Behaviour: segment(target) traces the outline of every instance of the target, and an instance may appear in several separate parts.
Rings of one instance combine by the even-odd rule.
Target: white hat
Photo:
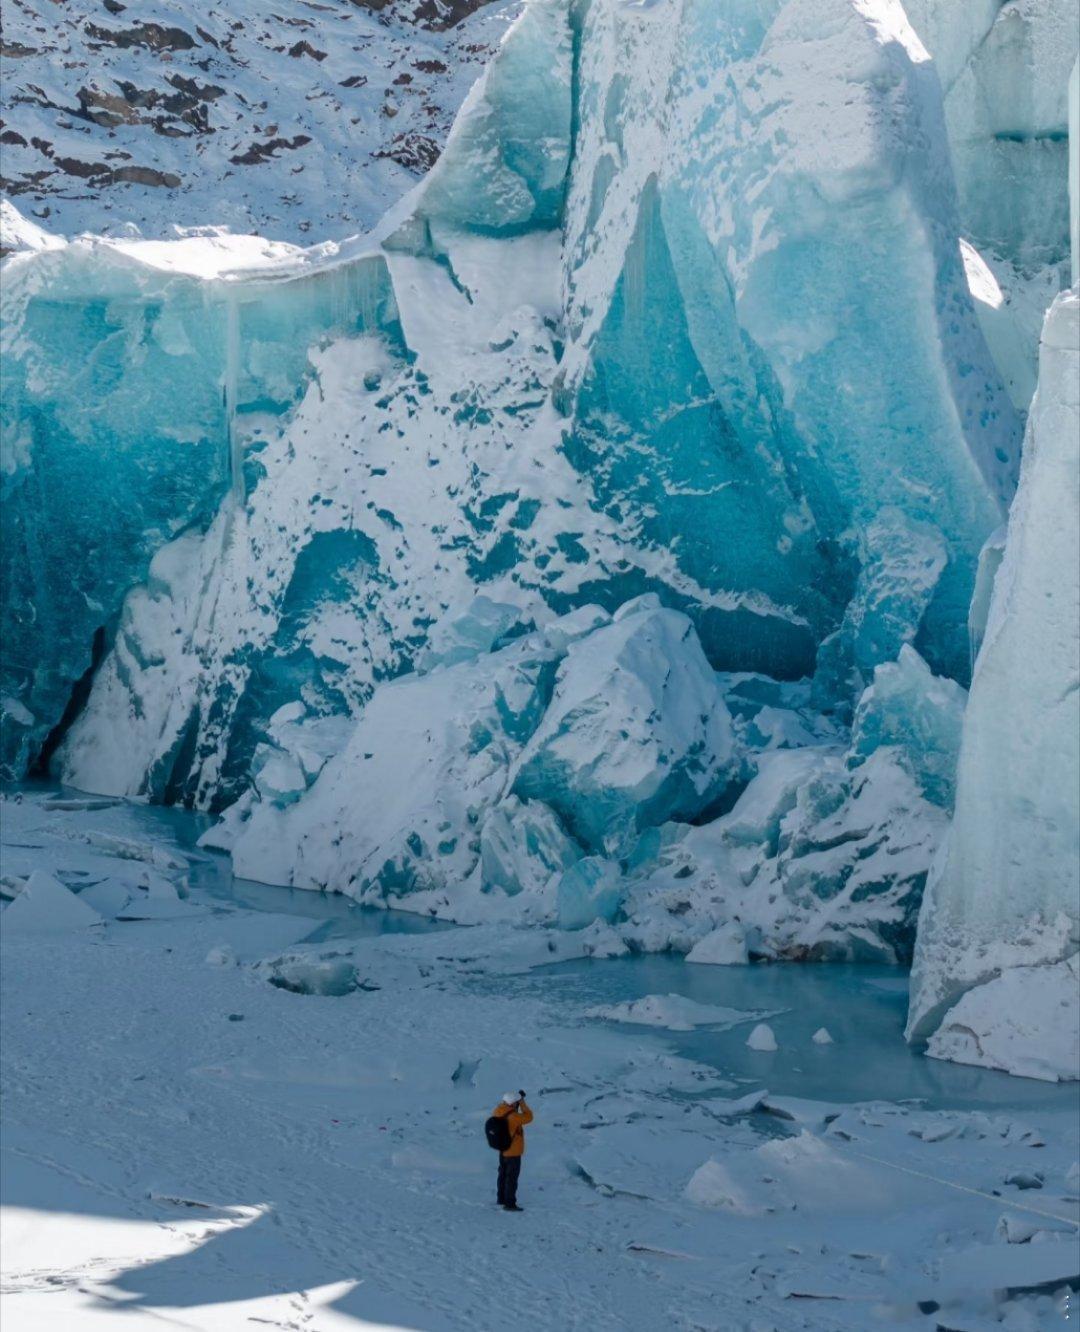
[[[509,1105],[515,1104],[520,1098],[516,1095],[512,1093],[506,1093],[502,1098],[502,1103]]]

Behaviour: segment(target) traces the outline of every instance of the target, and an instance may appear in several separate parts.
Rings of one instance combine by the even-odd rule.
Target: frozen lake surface
[[[227,855],[199,848],[196,842],[215,820],[210,816],[177,807],[166,807],[94,796],[44,783],[26,783],[18,792],[50,818],[59,833],[68,825],[79,835],[85,826],[108,836],[141,841],[179,850],[189,863],[185,875],[193,901],[272,914],[305,918],[317,923],[307,941],[369,937],[399,933],[419,933],[451,929],[451,925],[412,913],[361,906],[339,894],[316,892],[254,882],[234,877]],[[33,846],[17,847],[17,839],[4,833],[5,872],[17,872],[14,853],[18,849],[32,854]]]
[[[746,1029],[646,1032],[646,1036],[737,1081],[766,1086],[774,1094],[842,1102],[882,1099],[917,1102],[926,1108],[1073,1110],[1080,1117],[1080,1084],[1053,1084],[926,1058],[902,1039],[909,990],[906,971],[872,964],[800,963],[723,966],[687,963],[681,955],[654,954],[612,959],[576,958],[516,974],[482,974],[463,978],[463,986],[478,993],[513,992],[556,1005],[570,1016],[592,1007],[626,1003],[653,995],[678,995],[697,1003],[735,1009],[780,1011],[771,1022],[779,1044],[776,1052],[749,1049]],[[459,927],[420,914],[361,906],[340,895],[264,884],[234,877],[226,855],[198,849],[196,843],[213,819],[184,809],[105,801],[100,809],[69,811],[67,816],[121,837],[142,838],[177,848],[189,857],[190,900],[273,915],[299,917],[314,922],[311,932],[297,939],[298,946],[394,935],[462,931]],[[28,797],[43,805],[88,800],[80,793],[42,786],[27,786]],[[811,1038],[821,1026],[829,1031],[833,1044],[815,1044]],[[641,1037],[643,1028],[628,1023],[627,1030]]]
[[[768,1087],[773,1093],[828,1101],[917,1100],[927,1108],[1035,1109],[1080,1107],[1078,1084],[1054,1084],[1012,1077],[1004,1073],[928,1059],[902,1039],[908,992],[907,974],[894,968],[871,965],[789,963],[723,966],[691,964],[678,956],[662,954],[615,959],[571,961],[535,971],[518,982],[526,989],[534,986],[577,1007],[622,1003],[652,995],[676,994],[702,1004],[738,1009],[783,1010],[769,1022],[779,1044],[775,1053],[747,1048],[747,1027],[716,1031],[706,1027],[667,1035],[680,1054],[716,1068],[726,1076]],[[812,1034],[824,1025],[834,1043],[814,1044]]]
[[[628,1002],[652,995],[676,994],[699,1003],[737,1009],[782,1010],[771,1022],[780,1047],[774,1052],[748,1049],[745,1028],[666,1033],[663,1039],[685,1057],[707,1064],[734,1080],[766,1085],[774,1094],[843,1102],[881,1099],[918,1101],[927,1108],[1074,1109],[1080,1116],[1080,1084],[1055,1084],[1013,1077],[1001,1072],[929,1059],[902,1039],[908,999],[908,974],[897,968],[872,964],[794,963],[718,966],[687,963],[681,955],[656,954],[614,959],[578,959],[533,969],[522,976],[473,979],[477,990],[512,988],[574,1010]],[[394,934],[453,930],[459,928],[415,913],[359,906],[341,895],[280,887],[234,878],[226,856],[201,851],[192,868],[192,888],[215,900],[257,911],[306,917],[321,922],[303,942],[311,943]],[[172,839],[190,850],[211,820],[188,811],[124,804],[110,811],[117,822]],[[831,1045],[814,1044],[812,1034],[824,1025],[834,1040]]]

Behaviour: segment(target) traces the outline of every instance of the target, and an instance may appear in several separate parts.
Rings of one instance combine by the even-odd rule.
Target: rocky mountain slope
[[[293,241],[312,241],[366,229],[437,157],[458,106],[518,6],[472,0],[290,0],[269,7],[249,0],[194,6],[186,0],[160,0],[132,7],[117,0],[12,0],[4,6],[3,59],[2,187],[23,213],[54,233],[130,231],[133,223],[148,237],[172,235],[172,225],[212,224]]]

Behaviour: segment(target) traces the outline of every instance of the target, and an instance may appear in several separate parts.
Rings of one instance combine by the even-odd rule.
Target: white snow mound
[[[748,1216],[762,1216],[770,1209],[762,1202],[756,1200],[753,1193],[735,1180],[727,1167],[711,1158],[695,1172],[686,1187],[685,1195],[688,1200],[701,1206],[717,1208],[739,1215]]]

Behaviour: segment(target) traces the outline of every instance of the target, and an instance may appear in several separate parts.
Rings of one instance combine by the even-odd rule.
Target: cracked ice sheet
[[[73,892],[82,894],[107,917],[121,916],[148,929],[153,918],[215,914],[220,939],[245,959],[255,960],[270,948],[282,948],[309,935],[313,921],[268,911],[237,913],[214,897],[222,879],[231,877],[223,861],[181,844],[177,834],[191,819],[184,813],[176,820],[168,810],[150,810],[120,801],[100,801],[66,790],[37,789],[0,797],[1,850],[0,857],[0,900],[20,890],[27,876],[43,867]]]
[[[94,809],[78,808],[82,803],[76,795],[66,799],[52,792],[45,796],[2,798],[3,844],[3,875],[15,880],[45,866],[75,892],[109,877],[134,887],[152,873],[179,883],[190,864],[187,858],[178,848],[147,838],[144,831],[134,834],[130,808],[115,802],[109,807]],[[56,808],[58,803],[73,808]]]
[[[517,1075],[537,1088],[552,1127],[563,1113],[575,1125],[584,1097],[655,1061],[653,1053],[605,1038],[570,1042],[560,1030],[539,1031],[536,1005],[516,1005],[506,1030],[506,1002],[494,996],[484,1003],[448,991],[449,965],[440,985],[368,995],[360,1027],[356,1008],[284,994],[251,978],[243,969],[208,968],[201,960],[217,926],[202,921],[173,933],[169,957],[146,937],[93,957],[74,947],[62,958],[60,1006],[66,1008],[96,978],[100,1002],[88,1009],[90,1024],[51,1061],[48,1119],[84,1172],[109,1184],[96,1210],[135,1207],[147,1191],[235,1206],[270,1199],[275,1220],[256,1221],[235,1236],[205,1234],[203,1248],[163,1257],[150,1246],[124,1256],[150,1265],[111,1280],[125,1295],[137,1292],[157,1309],[172,1308],[177,1288],[210,1279],[230,1304],[217,1320],[205,1306],[192,1311],[195,1325],[242,1326],[243,1303],[286,1258],[290,1278],[300,1269],[302,1288],[332,1286],[368,1252],[382,1272],[388,1262],[424,1302],[423,1313],[411,1316],[408,1293],[385,1321],[415,1327],[449,1325],[492,1326],[492,1315],[453,1276],[461,1253],[432,1237],[464,1226],[470,1246],[482,1242],[489,1226],[490,1161],[479,1132],[495,1087]],[[80,1097],[82,1125],[106,1140],[103,1159],[87,1159],[53,1096],[62,1084],[67,1064],[68,1095]],[[567,1194],[566,1170],[557,1150],[536,1155],[532,1193],[542,1207],[545,1193]],[[583,1245],[590,1215],[558,1195],[554,1205],[572,1219],[552,1247],[560,1261],[567,1246]],[[542,1304],[554,1295],[542,1273],[523,1283],[522,1307],[543,1327]],[[460,1052],[479,1058],[481,1088],[456,1089],[450,1077]],[[4,1042],[13,1088],[23,1083],[19,1072],[36,1059],[32,1045]],[[664,1111],[673,1065],[661,1060],[651,1100]],[[650,1326],[665,1325],[670,1291],[645,1303]],[[416,1234],[424,1233],[430,1279],[415,1285]],[[34,975],[34,956],[9,949],[13,977]],[[172,1029],[160,1016],[168,999],[185,1003],[184,1020]],[[31,1105],[24,1101],[12,1118],[37,1134]],[[56,1148],[39,1135],[28,1150],[55,1159]],[[557,1321],[570,1313],[565,1292],[555,1291]],[[50,1026],[48,991],[32,1002]],[[573,1285],[586,1290],[588,1276],[580,1262]],[[255,1156],[266,1161],[260,1179],[249,1174]],[[223,1021],[230,1010],[244,1013],[244,1024]],[[609,1269],[601,1282],[610,1292],[618,1272]],[[103,962],[113,979],[101,986]],[[175,963],[170,982],[156,984]],[[617,1244],[611,1263],[623,1265]]]
[[[1047,1165],[1046,1153],[988,1116],[928,1115],[887,1105],[846,1111],[827,1155],[862,1152],[885,1158],[885,1165],[855,1159],[852,1172],[873,1184],[844,1215],[825,1215],[812,1203],[821,1184],[811,1168],[789,1183],[790,1207],[761,1220],[715,1214],[679,1200],[688,1177],[709,1157],[755,1161],[764,1140],[745,1125],[718,1127],[698,1109],[623,1095],[621,1117],[596,1128],[595,1087],[617,1084],[625,1070],[624,1045],[609,1040],[567,1051],[559,1028],[537,1031],[532,1005],[491,998],[492,1019],[453,990],[450,967],[437,986],[362,999],[381,1005],[360,1028],[345,1004],[292,997],[245,980],[244,972],[210,969],[211,1011],[223,1000],[259,1020],[262,1059],[223,1052],[196,1002],[197,1048],[213,1043],[220,1073],[174,1066],[163,1048],[154,1058],[144,1039],[132,1047],[157,1065],[157,1078],[140,1102],[129,1074],[104,1160],[67,1139],[81,1172],[98,1181],[116,1169],[121,1194],[134,1209],[145,1191],[234,1207],[233,1198],[272,1198],[278,1222],[223,1228],[209,1212],[199,1246],[164,1255],[132,1231],[145,1272],[109,1274],[122,1293],[149,1290],[154,1309],[173,1308],[163,1295],[216,1263],[226,1305],[184,1310],[193,1326],[234,1327],[265,1310],[250,1303],[260,1264],[285,1261],[316,1289],[339,1289],[331,1274],[348,1248],[378,1255],[380,1267],[414,1267],[415,1236],[449,1225],[471,1244],[483,1242],[492,1215],[484,1206],[490,1171],[478,1139],[488,1081],[500,1087],[513,1072],[542,1078],[551,1055],[594,1085],[540,1093],[543,1129],[533,1129],[526,1177],[534,1220],[526,1242],[570,1267],[565,1279],[546,1287],[552,1313],[534,1306],[538,1327],[572,1326],[573,1312],[561,1302],[599,1278],[608,1298],[625,1300],[625,1326],[681,1325],[713,1288],[739,1291],[738,1297],[718,1295],[717,1313],[770,1318],[782,1327],[864,1327],[869,1302],[906,1299],[920,1250],[943,1224],[971,1228],[970,1195],[949,1191],[933,1180],[894,1183],[891,1161],[983,1183],[989,1150],[996,1185],[1018,1164]],[[474,1292],[454,1285],[449,1252],[439,1244],[434,1280],[411,1318],[408,1296],[387,1305],[390,1324],[425,1328],[460,1326],[485,1313]],[[75,1061],[75,1080],[99,1135],[106,1091]],[[464,1045],[479,1062],[475,1089],[453,1088],[448,1071]],[[633,1310],[656,1282],[656,1263],[666,1254],[683,1256],[639,1317]],[[832,1295],[843,1307],[819,1319],[791,1300],[807,1294]],[[160,950],[143,959],[129,955],[135,982],[155,997],[146,968],[162,973]],[[384,1071],[376,1055],[411,1032],[409,1055]],[[200,925],[200,948],[175,946],[182,968],[195,968],[209,926]],[[989,1205],[994,1219],[1026,1195],[1010,1187]],[[522,1295],[525,1309],[545,1292],[544,1280],[531,1272]],[[568,1150],[599,1187],[566,1175],[563,1151]],[[108,1158],[111,1150],[134,1160],[136,1187]],[[940,1124],[954,1135],[935,1144],[913,1135]],[[303,1031],[309,1044],[304,1058],[286,1054]],[[477,1046],[476,1032],[494,1033],[491,1055]],[[930,1214],[912,1236],[904,1232],[920,1209]],[[523,1070],[519,1052],[545,1047]],[[39,1139],[31,1151],[56,1155],[58,1148]],[[272,1312],[304,1308],[297,1294]],[[212,1132],[226,1132],[228,1143],[209,1149]],[[897,1274],[883,1272],[888,1253],[901,1263]],[[586,1259],[575,1263],[568,1251],[580,1242]],[[93,1026],[111,1035],[108,1012]],[[246,1126],[259,1141],[240,1148]],[[148,1126],[132,1113],[154,1109]],[[276,1141],[270,1161],[255,1161]],[[318,1313],[312,1325],[332,1328]]]

